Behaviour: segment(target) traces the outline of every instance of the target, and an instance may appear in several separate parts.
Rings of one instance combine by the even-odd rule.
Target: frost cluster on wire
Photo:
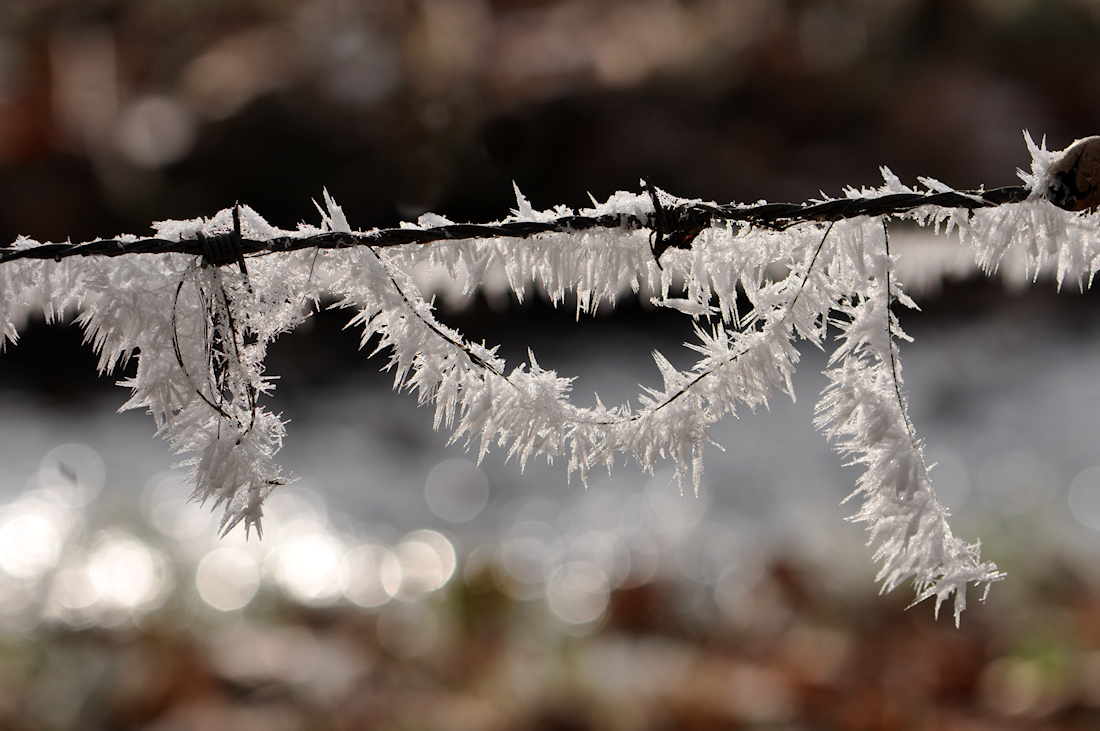
[[[832,222],[802,222],[779,231],[732,224],[708,227],[686,248],[669,248],[655,261],[650,232],[625,227],[512,238],[445,240],[423,245],[313,249],[248,256],[247,266],[214,266],[200,257],[178,253],[11,261],[0,265],[0,342],[17,340],[14,313],[38,301],[48,322],[75,308],[104,373],[136,357],[136,374],[121,383],[133,392],[123,409],[146,408],[174,452],[187,456],[196,501],[224,506],[223,531],[241,523],[260,532],[263,498],[286,481],[274,460],[284,438],[284,424],[262,401],[274,386],[263,365],[266,346],[329,300],[354,312],[351,322],[362,328],[362,344],[386,355],[395,384],[434,408],[434,424],[481,454],[501,446],[522,467],[530,458],[562,459],[581,480],[625,454],[649,472],[660,459],[672,459],[678,479],[699,486],[709,426],[743,406],[756,411],[778,393],[794,397],[792,380],[802,344],[834,348],[815,423],[843,454],[865,467],[853,494],[863,502],[853,519],[867,523],[885,591],[913,579],[918,601],[935,597],[936,610],[953,594],[956,620],[966,605],[967,586],[993,583],[1003,575],[948,528],[948,511],[937,501],[919,440],[906,413],[897,341],[907,340],[890,306],[916,307],[896,277],[886,218],[865,216]],[[572,292],[579,316],[629,288],[657,292],[654,302],[696,319],[698,363],[681,372],[655,352],[663,384],[643,389],[635,404],[583,408],[570,401],[571,379],[540,367],[532,353],[527,363],[507,364],[492,347],[471,342],[440,321],[410,275],[423,263],[453,273],[464,271],[466,291],[474,291],[493,268],[500,268],[519,299],[536,280],[559,306]],[[986,272],[993,272],[1009,247],[1019,247],[1031,272],[1056,261],[1058,278],[1088,287],[1100,263],[1100,238],[1095,215],[1065,211],[1048,200],[1055,154],[1027,138],[1033,169],[1020,175],[1032,192],[1025,202],[972,210],[924,206],[897,215],[946,233],[956,229]],[[249,238],[305,237],[326,231],[352,231],[341,209],[325,192],[320,227],[301,224],[296,231],[277,230],[246,205],[238,208],[240,231]],[[155,223],[158,238],[174,241],[234,231],[234,210],[226,209],[211,218]],[[580,215],[653,216],[655,200],[647,194],[619,192]],[[950,191],[943,183],[922,178],[923,191],[908,187],[883,167],[884,185],[844,192],[850,198]],[[517,207],[506,221],[544,221],[574,214],[566,208],[536,211],[517,190]],[[428,213],[407,228],[433,228],[451,223]],[[14,249],[42,245],[21,237]],[[662,204],[685,203],[660,192]]]

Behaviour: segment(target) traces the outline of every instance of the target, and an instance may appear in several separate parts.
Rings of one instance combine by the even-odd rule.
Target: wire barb
[[[230,264],[237,264],[242,274],[247,278],[247,270],[244,257],[244,250],[240,224],[239,203],[233,207],[233,214],[234,230],[228,233],[211,236],[206,236],[200,232],[197,233],[197,239],[202,249],[203,266],[222,266]]]
[[[654,233],[654,238],[651,244],[653,255],[659,266],[662,254],[669,248],[689,249],[696,236],[712,224],[712,219],[693,215],[689,207],[666,208],[660,201],[657,189],[646,181],[645,188],[654,206],[654,213],[649,223]]]

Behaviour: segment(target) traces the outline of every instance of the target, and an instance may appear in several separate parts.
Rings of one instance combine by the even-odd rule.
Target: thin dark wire
[[[835,221],[830,223],[810,260],[809,265],[799,284],[799,288],[786,311],[780,320],[780,324],[784,322],[793,314],[794,306],[804,290],[807,282],[820,253],[833,228]],[[731,363],[744,353],[739,353],[732,358],[724,361],[714,368],[699,374],[676,393],[656,407],[653,411],[658,411],[686,394],[697,384],[705,378],[714,374],[720,368]],[[634,422],[642,417],[638,415],[630,419]],[[751,322],[756,322],[755,317]]]
[[[199,397],[213,409],[226,419],[234,418],[221,408],[219,404],[215,403],[196,385],[185,364],[179,342],[178,320],[177,315],[180,293],[186,281],[187,274],[180,281],[177,286],[174,299],[172,312],[173,346],[177,361],[185,376],[191,384],[193,389]]]
[[[494,374],[512,385],[505,375],[498,369],[472,351],[467,342],[456,340],[439,329],[437,325],[423,317],[406,294],[404,290],[392,275],[387,270],[386,275],[402,299],[418,320],[438,336],[447,342],[463,351],[474,364]],[[373,247],[368,247],[381,266],[385,268],[381,258]]]
[[[884,233],[885,251],[886,256],[884,265],[885,269],[886,309],[886,322],[888,339],[887,343],[889,350],[893,384],[899,407],[909,435],[912,442],[916,446],[916,435],[908,416],[900,384],[894,342],[895,335],[892,328],[891,313],[891,307],[893,300],[891,286],[889,237],[887,220],[884,216],[882,220]]]
[[[807,268],[806,274],[803,277],[798,290],[788,309],[788,315],[793,312],[795,306],[799,298],[803,292],[810,273],[825,243],[835,224],[835,220],[829,224],[824,234],[821,241],[815,251]]]
[[[497,224],[452,224],[426,229],[382,229],[364,233],[328,232],[301,238],[244,239],[239,233],[174,241],[153,237],[133,240],[105,239],[79,244],[47,244],[26,248],[0,247],[0,264],[21,259],[61,259],[76,256],[115,256],[144,253],[155,254],[174,253],[207,256],[213,253],[210,242],[215,240],[220,251],[213,256],[219,260],[238,255],[232,262],[243,264],[244,256],[294,251],[308,248],[335,249],[365,245],[376,247],[429,244],[436,241],[491,238],[526,238],[548,233],[571,233],[594,229],[650,230],[659,235],[653,253],[658,256],[667,248],[689,248],[696,235],[707,228],[729,222],[780,231],[806,222],[831,222],[863,216],[898,216],[925,206],[972,210],[1020,202],[1030,196],[1029,188],[1018,186],[984,191],[933,193],[905,193],[863,198],[850,198],[800,204],[770,203],[755,205],[732,204],[720,206],[689,203],[673,207],[660,207],[653,215],[640,217],[627,214],[609,214],[598,216],[565,216],[549,221],[516,221]]]
[[[227,401],[215,377],[209,385],[212,395],[217,401],[208,396],[196,384],[185,363],[179,341],[178,318],[179,300],[183,286],[191,274],[198,273],[198,268],[183,275],[177,286],[174,297],[172,312],[172,340],[174,352],[177,362],[196,394],[208,405],[225,419],[235,421],[241,434],[238,438],[238,442],[255,427],[258,406],[256,390],[252,383],[248,382],[245,389],[250,411],[250,422],[247,429],[239,418],[229,413],[222,406]],[[224,284],[217,282],[221,297],[229,338],[232,343],[232,352],[225,352],[221,355],[226,358],[225,368],[230,368],[230,359],[234,360],[239,371],[243,371],[238,341],[238,332]],[[207,348],[208,369],[212,371],[217,370],[212,363],[214,347],[208,343]],[[201,285],[196,283],[200,302],[206,302]],[[208,321],[215,316],[213,312],[208,310],[206,314]],[[246,380],[239,372],[238,376],[242,381]],[[226,340],[223,333],[222,342]],[[217,325],[214,325],[216,335]]]
[[[219,272],[215,269],[214,273],[221,298],[221,306],[223,310],[229,337],[225,337],[226,333],[220,334],[223,345],[227,339],[231,342],[232,352],[223,353],[226,359],[225,367],[228,376],[232,363],[236,363],[237,370],[236,377],[245,384],[245,389],[250,411],[250,422],[248,427],[244,428],[243,423],[237,418],[239,428],[243,429],[243,433],[238,437],[237,444],[254,428],[257,414],[257,398],[256,389],[252,382],[244,375],[245,369],[241,360],[239,336],[232,308]],[[244,283],[251,290],[242,258],[239,263],[245,276]],[[213,357],[213,346],[208,352],[208,357]]]

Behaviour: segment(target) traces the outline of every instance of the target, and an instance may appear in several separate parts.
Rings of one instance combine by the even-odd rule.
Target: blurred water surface
[[[339,314],[324,314],[304,333],[285,336],[272,351],[271,372],[286,364],[293,373],[277,390],[271,406],[289,419],[287,444],[279,457],[296,481],[275,493],[265,515],[263,540],[236,534],[217,540],[219,511],[185,502],[190,490],[149,420],[139,413],[112,414],[125,395],[104,388],[77,404],[53,405],[24,391],[3,391],[0,418],[0,487],[10,504],[0,535],[0,568],[16,580],[46,587],[75,550],[87,565],[104,545],[107,557],[143,562],[148,584],[122,603],[132,608],[163,602],[172,590],[161,561],[178,560],[202,578],[196,591],[212,607],[239,609],[265,581],[295,601],[323,605],[344,600],[377,607],[383,597],[429,593],[446,584],[471,554],[492,567],[503,591],[523,600],[544,597],[551,588],[592,584],[599,596],[627,581],[643,582],[658,576],[750,589],[767,555],[806,555],[870,587],[872,570],[860,527],[842,523],[857,503],[841,504],[859,476],[812,427],[815,401],[825,382],[826,353],[806,348],[795,382],[797,402],[778,394],[768,409],[716,424],[700,495],[681,495],[667,464],[648,476],[625,461],[610,474],[595,474],[589,487],[567,482],[563,465],[534,463],[522,471],[492,449],[483,462],[431,429],[431,411],[392,389],[389,377],[355,350],[354,335],[337,332]],[[1100,519],[1096,431],[1100,346],[1089,297],[1043,293],[1004,294],[991,285],[985,293],[994,303],[969,318],[909,312],[916,341],[903,347],[904,374],[914,422],[926,445],[935,483],[961,534],[1012,554],[1012,536],[1022,529],[1056,543],[1059,551],[1085,556],[1095,548]],[[578,322],[540,306],[504,315],[496,332],[506,354],[531,346],[542,364],[576,376],[576,398],[598,391],[606,402],[628,398],[659,375],[648,353],[655,348],[687,364],[681,345],[690,324],[629,303],[623,313]],[[322,355],[314,377],[293,370],[302,353]],[[325,363],[323,354],[343,344],[355,366]],[[158,554],[126,559],[115,544],[133,549],[140,543]],[[237,593],[215,588],[221,575],[241,577]],[[124,527],[136,544],[100,535]],[[349,583],[351,576],[368,576],[384,590]],[[50,615],[48,588],[39,602],[30,603]]]
[[[880,685],[865,674],[895,654],[939,664],[912,702],[952,701],[994,718],[1083,729],[1100,699],[1100,637],[1090,627],[1099,605],[1100,495],[1096,438],[1100,343],[1092,298],[1039,288],[1009,295],[996,283],[947,287],[955,306],[901,315],[915,342],[902,348],[910,408],[956,530],[1010,573],[986,605],[973,604],[958,631],[923,605],[904,613],[905,596],[877,598],[863,528],[843,522],[856,504],[840,504],[858,477],[813,429],[811,416],[828,355],[807,349],[795,381],[798,401],[777,397],[768,410],[719,423],[700,495],[681,495],[666,465],[647,476],[628,463],[584,486],[567,484],[562,465],[531,464],[524,473],[492,451],[482,463],[431,429],[431,412],[398,392],[362,353],[310,374],[296,358],[356,344],[333,314],[321,315],[310,330],[280,340],[270,358],[300,379],[281,382],[272,403],[291,419],[282,463],[298,480],[273,494],[265,509],[264,536],[217,535],[218,515],[187,501],[189,489],[146,415],[113,413],[126,394],[111,386],[70,401],[25,389],[0,391],[0,585],[0,633],[13,657],[33,658],[42,671],[16,672],[8,689],[20,710],[52,691],[78,695],[76,706],[33,710],[48,728],[79,719],[138,718],[184,728],[285,718],[293,729],[313,719],[399,720],[452,728],[451,712],[424,716],[411,696],[453,705],[469,728],[531,727],[545,721],[604,728],[599,715],[632,699],[648,698],[644,712],[612,727],[643,728],[683,712],[751,727],[831,716],[813,705],[815,696],[852,700]],[[659,376],[647,353],[655,346],[676,359],[686,323],[628,303],[622,313],[578,322],[542,307],[505,312],[490,336],[515,353],[530,344],[543,364],[577,376],[578,399],[595,389],[623,399]],[[149,662],[168,678],[194,671],[214,687],[247,690],[241,700],[143,679]],[[55,664],[60,657],[83,658],[68,677]],[[286,688],[285,701],[263,700],[262,688]],[[875,648],[876,636],[922,644]],[[546,709],[562,701],[566,720]]]

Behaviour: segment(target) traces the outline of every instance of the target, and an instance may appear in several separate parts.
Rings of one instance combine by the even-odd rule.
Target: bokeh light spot
[[[10,518],[0,526],[0,567],[11,576],[18,578],[33,578],[41,575],[53,567],[59,558],[62,545],[62,536],[56,525],[44,516],[36,513],[27,513]]]
[[[602,616],[609,603],[609,589],[607,577],[599,568],[590,563],[577,561],[565,564],[556,571],[550,580],[547,593],[547,599],[551,610],[556,617],[571,625],[584,624],[593,622]]]
[[[504,541],[499,548],[496,575],[498,584],[503,591],[514,599],[527,600],[535,599],[544,595],[546,590],[546,584],[557,567],[558,561],[550,546],[543,541],[532,537],[516,537]]]
[[[156,608],[171,589],[173,579],[168,561],[164,556],[134,538],[117,534],[101,540],[89,560],[89,576],[92,584],[106,603],[115,607],[146,610]]]
[[[1073,480],[1068,495],[1069,507],[1074,518],[1083,525],[1091,529],[1100,531],[1100,467],[1091,467],[1083,471]]]
[[[400,589],[402,577],[400,563],[394,554],[384,547],[376,545],[361,545],[349,551],[343,559],[343,574],[346,578],[343,590],[345,598],[361,607],[372,608],[386,604]]]
[[[255,559],[246,552],[233,548],[219,548],[207,554],[200,563],[196,572],[195,583],[200,596],[209,606],[222,611],[231,611],[242,608],[249,603],[256,594],[260,581],[259,570]]]
[[[78,610],[90,607],[99,599],[100,592],[90,579],[87,565],[80,563],[63,564],[53,575],[50,592],[50,599],[68,609]]]
[[[291,598],[307,604],[326,605],[334,603],[339,597],[346,582],[341,574],[345,550],[340,540],[330,534],[320,525],[311,521],[297,521],[285,527],[283,533],[289,535],[282,539],[272,555],[276,579],[281,589]]]
[[[211,511],[202,509],[189,500],[191,489],[183,473],[173,472],[167,472],[156,475],[147,482],[143,495],[143,507],[145,514],[151,525],[167,536],[183,542],[206,533],[213,536],[216,530],[217,518]]]
[[[438,590],[450,579],[454,572],[456,563],[454,548],[445,537],[434,531],[421,530],[408,534],[392,551],[400,567],[401,576],[400,589],[396,596],[400,599],[415,599],[425,594]],[[383,568],[387,570],[386,565],[383,561]]]
[[[91,502],[99,493],[105,482],[105,466],[99,454],[92,448],[82,444],[63,444],[53,449],[43,458],[37,478],[42,488],[56,491],[64,497],[65,501],[72,506],[82,506]]]
[[[190,152],[197,135],[197,124],[193,114],[177,100],[167,96],[151,95],[136,101],[123,114],[118,131],[117,145],[120,151],[132,164],[148,168],[157,168],[180,160]]]
[[[471,520],[481,512],[487,502],[489,494],[489,485],[485,474],[475,465],[465,460],[454,459],[441,462],[429,473],[425,485],[425,496],[428,506],[435,515],[449,522],[459,523]]]

